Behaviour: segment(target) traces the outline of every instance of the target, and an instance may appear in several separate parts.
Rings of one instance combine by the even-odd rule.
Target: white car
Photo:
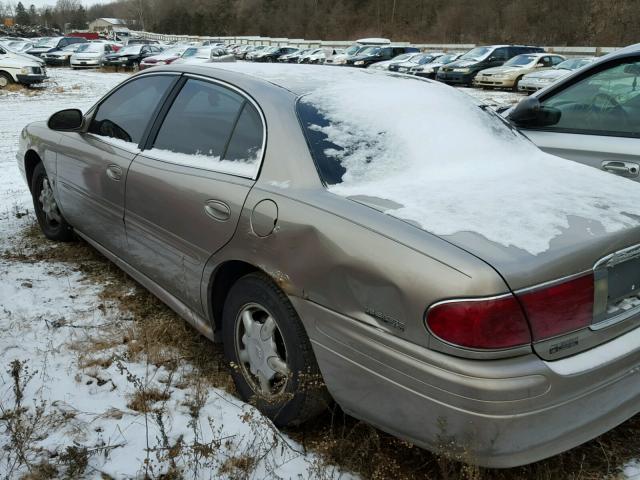
[[[89,45],[88,41],[83,43],[75,43],[62,47],[61,49],[41,54],[40,57],[45,61],[47,65],[56,66],[60,66],[69,65],[71,56],[83,45]]]
[[[562,62],[550,69],[530,73],[524,76],[518,85],[519,92],[534,92],[550,85],[574,71],[595,61],[596,57],[589,57],[587,58],[575,58],[566,60]]]
[[[226,62],[235,62],[235,56],[223,49],[218,47],[199,47],[193,53],[191,48],[187,49],[183,54],[181,58],[178,59],[173,63],[178,64],[182,63],[189,64],[205,63]]]
[[[104,56],[115,51],[115,50],[112,44],[100,42],[93,42],[80,45],[70,58],[70,65],[72,69],[81,68],[96,68],[101,66]]]
[[[30,85],[43,82],[47,77],[45,68],[39,62],[30,59],[20,54],[14,53],[5,47],[0,46],[0,90],[12,83],[18,83],[26,85]]]

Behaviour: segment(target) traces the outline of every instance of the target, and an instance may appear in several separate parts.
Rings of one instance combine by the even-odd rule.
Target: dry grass
[[[23,262],[51,261],[64,263],[81,272],[89,279],[103,286],[100,296],[103,306],[117,307],[122,313],[121,320],[89,334],[84,341],[76,346],[81,358],[81,367],[88,371],[98,371],[111,365],[121,353],[133,360],[145,358],[149,363],[172,370],[181,362],[188,362],[194,367],[192,376],[184,381],[201,390],[213,386],[234,392],[233,384],[224,360],[221,347],[206,340],[157,299],[84,242],[57,244],[43,240],[37,226],[27,229],[12,251],[0,254],[0,258]],[[443,456],[432,454],[345,415],[337,406],[331,411],[300,427],[286,430],[288,434],[329,463],[359,473],[363,478],[409,480],[427,479],[510,480],[553,480],[558,479],[591,480],[618,477],[620,465],[640,455],[640,416],[635,417],[612,431],[584,445],[550,459],[529,466],[505,470],[482,469],[451,460]],[[129,407],[140,412],[152,412],[154,403],[166,401],[166,392],[141,388],[131,399]],[[253,458],[240,455],[228,459],[221,467],[220,473],[235,478],[246,478],[253,468]],[[317,475],[322,478],[326,463],[317,464]],[[173,385],[178,388],[187,386]]]

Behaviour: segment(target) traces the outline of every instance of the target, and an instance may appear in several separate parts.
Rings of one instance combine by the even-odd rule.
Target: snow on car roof
[[[516,130],[507,125],[499,116],[482,108],[466,94],[446,85],[405,76],[356,69],[324,66],[237,64],[218,64],[214,68],[243,73],[278,85],[301,95],[301,102],[312,104],[327,122],[309,127],[325,134],[328,144],[323,154],[340,162],[346,170],[341,182],[329,187],[330,192],[347,197],[367,196],[386,199],[398,205],[385,213],[408,221],[436,235],[452,235],[463,232],[473,232],[506,247],[515,247],[534,255],[548,251],[551,241],[570,228],[570,220],[577,218],[586,219],[590,226],[587,232],[614,232],[640,225],[640,190],[635,182],[574,162],[544,153]]]

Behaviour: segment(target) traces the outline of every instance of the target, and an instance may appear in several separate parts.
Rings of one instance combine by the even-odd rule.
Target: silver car
[[[636,180],[640,179],[640,45],[631,46],[587,64],[571,74],[564,77],[552,85],[535,93],[507,114],[509,119],[538,146],[543,150],[620,176]]]
[[[240,396],[254,403],[279,426],[299,423],[319,413],[332,398],[348,413],[420,446],[485,466],[506,467],[525,464],[559,453],[607,431],[640,411],[640,190],[633,183],[542,152],[495,113],[448,86],[419,78],[321,66],[232,64],[159,66],[128,78],[83,115],[79,110],[65,110],[23,129],[17,161],[32,194],[38,221],[46,237],[55,240],[85,239],[212,340],[222,342]]]

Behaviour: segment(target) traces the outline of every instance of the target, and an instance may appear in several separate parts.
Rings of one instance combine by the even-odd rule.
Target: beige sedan
[[[501,66],[483,70],[478,73],[473,82],[474,86],[486,88],[510,88],[517,90],[519,82],[524,75],[532,72],[551,68],[565,60],[563,56],[545,53],[534,53],[530,54],[522,54],[514,57]]]

